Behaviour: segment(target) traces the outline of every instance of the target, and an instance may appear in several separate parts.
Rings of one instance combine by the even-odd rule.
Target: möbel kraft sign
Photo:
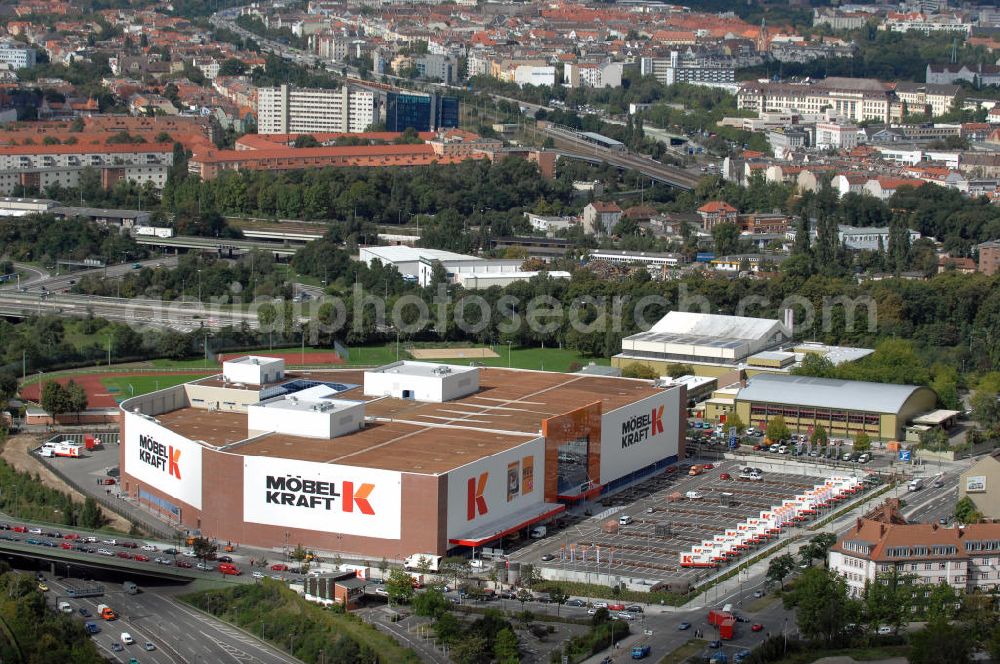
[[[366,468],[262,457],[244,457],[244,520],[248,522],[387,539],[399,539],[401,515],[401,475],[397,472]]]
[[[622,422],[621,429],[621,448],[626,448],[646,440],[663,432],[663,419],[664,405],[652,408],[650,413],[636,414]]]
[[[202,449],[200,445],[174,432],[139,414],[125,412],[125,448],[123,472],[135,479],[141,489],[151,488],[197,509],[202,509]]]

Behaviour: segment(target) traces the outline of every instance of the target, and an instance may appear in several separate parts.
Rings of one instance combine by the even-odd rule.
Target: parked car
[[[144,551],[154,552],[158,550],[158,549],[155,545],[149,544],[145,544],[140,548]]]
[[[764,627],[761,623],[755,623],[751,625],[751,631],[754,632],[759,632],[763,631]]]
[[[720,480],[731,480],[732,478],[730,474],[728,473],[722,472],[724,473],[720,473]]]
[[[764,591],[760,590],[756,590],[753,594],[754,598],[760,598],[764,596]]]
[[[892,627],[887,625],[883,625],[878,627],[877,633],[880,635],[887,635],[892,634]]]
[[[151,559],[147,556],[142,554],[135,554],[133,558],[135,560],[141,562],[149,562],[150,560]]]
[[[714,464],[710,463],[705,463],[707,464],[703,464],[703,469],[706,470],[711,470],[715,468]]]
[[[280,563],[269,566],[272,571],[288,571],[289,567],[285,564]]]
[[[699,499],[703,498],[703,494],[696,491],[689,491],[685,493],[685,497],[689,499]]]
[[[374,589],[375,594],[381,596],[386,597],[388,596],[388,592],[385,586],[379,586]]]
[[[257,579],[261,579],[265,578],[265,575],[261,572],[256,570],[251,573],[252,578]]]
[[[564,603],[568,606],[579,607],[583,607],[587,604],[582,600],[575,598],[568,600]]]
[[[720,640],[714,640],[707,643],[708,647],[713,649],[722,647],[722,644]]]
[[[229,556],[228,555],[224,555],[217,558],[218,562],[228,563],[232,563],[233,559]]]
[[[188,569],[192,568],[192,564],[188,562],[181,560],[180,560],[176,562],[176,566],[179,568],[188,568]]]
[[[208,563],[198,562],[195,567],[198,569],[206,571],[213,571],[215,568],[215,566]]]

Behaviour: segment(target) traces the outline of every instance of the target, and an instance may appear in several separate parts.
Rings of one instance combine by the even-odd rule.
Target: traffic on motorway
[[[245,574],[239,560],[230,555],[210,553],[201,559],[192,548],[164,547],[154,543],[125,540],[109,535],[102,536],[44,529],[36,525],[0,523],[0,540],[18,542],[36,546],[76,552],[100,558],[113,558],[155,565],[219,573],[228,576],[238,577]],[[296,568],[284,563],[265,564],[264,560],[251,560],[249,578],[260,579],[266,576],[281,581],[293,580],[302,576]]]

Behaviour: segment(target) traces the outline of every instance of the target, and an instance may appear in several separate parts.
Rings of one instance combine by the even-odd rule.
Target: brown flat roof
[[[317,462],[349,465],[423,474],[440,474],[478,460],[483,457],[499,453],[533,440],[537,436],[496,433],[473,430],[436,427],[425,427],[395,422],[377,422],[368,424],[364,429],[349,435],[326,440],[279,434],[269,434],[237,447],[232,451],[249,456],[269,456]]]
[[[269,456],[437,475],[538,438],[543,420],[599,401],[606,413],[661,391],[642,381],[608,377],[481,367],[479,392],[445,403],[424,403],[401,399],[364,397],[361,386],[338,394],[339,398],[366,401],[366,416],[380,418],[359,431],[329,440],[271,433],[237,446],[229,451],[250,456]],[[247,414],[184,408],[157,417],[163,425],[185,437],[220,446],[247,440]],[[319,370],[297,373],[294,378],[310,380],[363,385],[363,370]]]
[[[207,410],[187,407],[159,415],[155,418],[165,427],[191,440],[205,442],[212,446],[221,446],[247,439],[247,415],[243,413]]]

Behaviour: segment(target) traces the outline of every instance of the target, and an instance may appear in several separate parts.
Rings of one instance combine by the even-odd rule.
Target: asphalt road
[[[103,598],[67,599],[63,594],[67,586],[61,581],[47,576],[45,582],[50,588],[47,599],[55,607],[59,601],[68,601],[73,608],[75,620],[94,620],[102,629],[93,639],[102,653],[112,661],[127,662],[133,656],[143,664],[221,664],[231,662],[238,664],[294,664],[299,661],[248,634],[182,604],[169,595],[177,590],[161,591],[146,590],[136,595],[130,595],[106,585],[108,592]],[[95,616],[98,603],[108,604],[119,612],[120,620],[106,621],[80,615],[79,608],[84,607]],[[121,643],[122,632],[128,632],[137,642],[118,652],[112,650],[112,644]],[[155,646],[154,650],[146,651],[143,646],[148,640]]]

